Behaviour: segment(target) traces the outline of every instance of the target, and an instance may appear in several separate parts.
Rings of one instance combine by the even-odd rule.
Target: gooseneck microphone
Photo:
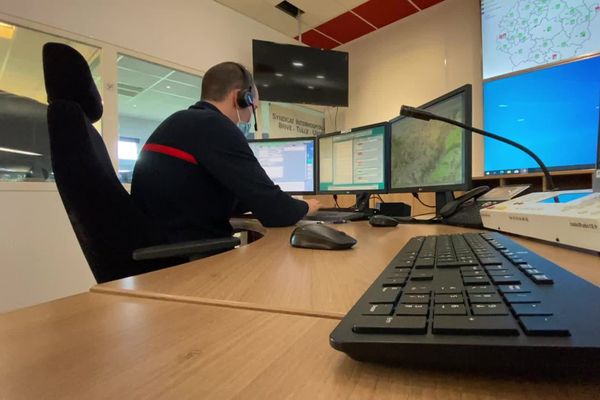
[[[526,147],[509,139],[503,137],[462,123],[430,112],[422,109],[403,105],[399,113],[404,116],[419,119],[426,121],[432,120],[436,120],[448,123],[462,128],[497,140],[513,146],[521,150],[526,153],[534,159],[540,167],[543,172],[551,192],[557,189],[549,172],[542,160],[530,150]]]

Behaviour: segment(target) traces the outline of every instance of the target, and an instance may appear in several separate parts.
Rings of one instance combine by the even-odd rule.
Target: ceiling
[[[311,47],[326,49],[332,49],[420,11],[443,1],[443,0],[297,0],[287,0],[294,6],[305,12],[300,15],[300,23],[292,16],[275,7],[282,0],[214,0],[234,10],[297,40],[301,31],[301,41]]]
[[[200,97],[201,77],[167,67],[124,55],[119,55],[117,62],[118,74],[118,99],[119,117],[125,116],[157,121],[161,121],[176,111],[186,109],[198,101]]]

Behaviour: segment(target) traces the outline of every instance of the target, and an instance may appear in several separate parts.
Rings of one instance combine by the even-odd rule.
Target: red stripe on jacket
[[[173,147],[163,145],[155,144],[145,144],[142,149],[142,151],[149,151],[163,154],[177,158],[193,164],[197,166],[198,163],[195,157],[191,154]]]

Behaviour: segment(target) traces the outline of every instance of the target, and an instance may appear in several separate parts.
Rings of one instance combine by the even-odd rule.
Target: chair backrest
[[[87,62],[77,51],[66,45],[58,43],[46,43],[43,49],[43,62],[45,82],[49,105],[47,115],[52,163],[56,184],[73,229],[94,276],[99,283],[134,275],[182,263],[182,259],[165,259],[139,262],[132,259],[132,250],[164,243],[164,234],[135,205],[118,179],[101,136],[91,124],[100,119],[103,110],[100,96],[92,78]]]

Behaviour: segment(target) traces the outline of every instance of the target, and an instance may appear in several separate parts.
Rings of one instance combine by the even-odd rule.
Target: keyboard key
[[[432,333],[437,334],[468,335],[487,335],[514,336],[520,335],[516,321],[512,317],[502,316],[439,316],[434,319]]]
[[[408,294],[404,293],[400,299],[400,303],[405,304],[428,304],[431,297],[427,294]]]
[[[472,277],[464,277],[462,282],[466,285],[487,285],[489,284],[489,280],[487,276],[476,276]]]
[[[511,306],[516,316],[551,316],[554,314],[539,303],[535,303],[533,304],[529,303],[523,304],[519,303],[511,304]]]
[[[383,316],[391,315],[393,310],[393,305],[391,304],[369,304],[368,308],[361,314],[364,315],[385,315]]]
[[[483,268],[479,266],[471,266],[467,267],[460,267],[460,269],[461,273],[473,271],[483,271]]]
[[[375,316],[371,317],[367,316],[362,316],[357,318],[352,330],[357,333],[371,333],[394,334],[425,334],[427,331],[427,321],[426,317],[420,316],[387,316],[389,317]]]
[[[515,264],[526,264],[527,262],[523,259],[519,257],[510,257],[509,259]]]
[[[508,275],[510,274],[508,269],[498,269],[500,270],[496,270],[488,271],[488,274],[493,277],[494,276],[499,276]]]
[[[533,275],[539,275],[543,274],[543,272],[537,269],[522,269],[523,272],[529,277],[530,277]]]
[[[425,268],[433,268],[434,264],[434,259],[432,258],[418,258],[413,266],[418,269]]]
[[[409,274],[409,271],[405,272],[398,272],[397,270],[395,271],[390,273],[386,275],[386,279],[394,279],[399,278],[397,279],[403,278],[407,278]]]
[[[397,286],[392,286],[390,287],[382,287],[375,291],[370,295],[368,299],[369,303],[395,303],[400,295],[401,293],[401,287]]]
[[[439,286],[435,291],[436,294],[457,294],[462,293],[462,291],[460,287],[454,286]]]
[[[466,271],[461,273],[463,277],[480,276],[487,276],[487,274],[483,271]]]
[[[540,303],[540,300],[530,293],[507,293],[504,297],[508,303]]]
[[[561,323],[553,317],[524,317],[526,316],[520,318],[520,322],[526,335],[531,336],[570,336],[569,330]]]
[[[500,258],[494,257],[483,257],[479,259],[481,265],[498,265],[502,264],[502,260]]]
[[[469,295],[470,302],[473,304],[480,304],[485,303],[483,304],[496,303],[502,303],[502,300],[498,294],[494,293],[495,294],[475,294]]]
[[[506,284],[517,285],[521,283],[519,278],[518,278],[513,275],[502,275],[498,276],[491,276],[492,282],[495,284]]]
[[[425,285],[411,284],[413,285],[408,285],[405,289],[405,293],[412,294],[428,294],[431,292],[431,288],[429,285]]]
[[[413,266],[414,260],[410,259],[405,259],[407,260],[401,260],[397,261],[395,268],[400,268],[411,267]]]
[[[439,304],[435,305],[434,312],[435,315],[466,315],[466,307],[462,304]]]
[[[472,294],[489,293],[496,293],[496,291],[494,287],[489,285],[480,285],[476,286],[468,286],[466,289],[470,297]]]
[[[396,310],[396,315],[406,315],[404,316],[413,315],[418,315],[427,316],[429,307],[427,304],[399,304]]]
[[[471,261],[438,261],[435,265],[439,268],[449,268],[465,266],[478,265],[478,262],[474,260],[469,260]]]
[[[485,268],[488,272],[499,271],[505,271],[507,270],[505,266],[501,265],[487,265],[489,266],[485,266]]]
[[[500,285],[499,287],[498,285],[498,290],[502,293],[530,293],[531,289],[526,286],[522,285]]]
[[[410,277],[411,281],[428,281],[433,280],[433,271],[414,271]]]
[[[464,299],[462,294],[437,294],[435,297],[435,303],[438,304],[462,304],[464,303]]]
[[[406,282],[407,278],[404,278],[400,279],[389,279],[383,282],[382,285],[383,286],[404,286]]]
[[[549,285],[554,283],[553,279],[548,276],[549,275],[543,274],[541,275],[532,275],[531,278],[535,283],[540,284],[547,284]]]
[[[507,308],[504,304],[472,304],[472,311],[473,315],[509,315],[509,312]]]

